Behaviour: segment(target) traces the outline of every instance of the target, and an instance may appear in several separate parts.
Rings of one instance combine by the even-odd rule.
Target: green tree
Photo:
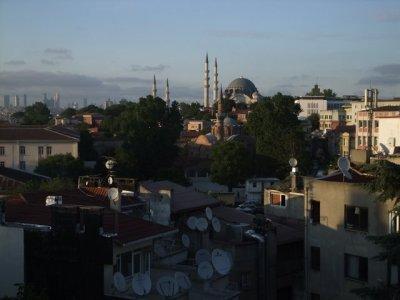
[[[167,108],[164,101],[159,98],[155,98],[148,96],[145,98],[141,98],[137,104],[129,106],[115,121],[110,133],[124,140],[122,147],[117,150],[116,156],[118,163],[118,169],[124,175],[139,178],[153,178],[157,175],[158,170],[171,167],[178,153],[176,142],[180,135],[182,128],[182,119],[176,102],[172,102],[171,108]]]
[[[332,98],[336,97],[336,93],[333,92],[332,89],[324,89],[323,92],[324,97],[328,98]]]
[[[227,98],[223,98],[222,101],[222,112],[226,114],[228,114],[232,112],[232,108],[236,106],[236,104],[234,100]],[[213,108],[216,113],[218,109],[218,104],[217,102],[213,104]]]
[[[83,174],[85,171],[84,165],[82,160],[74,158],[71,154],[59,154],[50,156],[45,159],[41,160],[35,170],[36,173],[47,176],[53,178],[59,177],[64,178],[76,178]]]
[[[78,147],[79,157],[83,160],[96,160],[97,158],[97,154],[94,148],[93,143],[93,139],[91,135],[88,130],[81,130],[80,133],[80,139]]]
[[[67,108],[61,112],[60,116],[64,118],[71,118],[77,114],[77,110],[73,108]]]
[[[288,162],[291,157],[296,157],[299,162],[299,166],[304,173],[307,173],[310,165],[310,155],[306,155],[307,146],[303,130],[298,117],[300,110],[300,106],[294,102],[294,98],[278,93],[269,100],[259,102],[250,115],[246,127],[247,132],[256,140],[256,152],[257,156],[260,160],[259,166],[263,168],[267,174],[270,174],[272,168],[275,172],[275,175],[279,177],[285,177],[290,169]]]
[[[382,202],[390,201],[393,205],[391,211],[393,213],[393,217],[398,217],[400,214],[400,166],[386,160],[380,160],[375,163],[365,166],[365,171],[369,172],[372,176],[370,181],[364,185],[365,189],[369,192],[376,195],[376,200]],[[400,266],[400,233],[391,233],[381,236],[369,236],[368,238],[374,243],[380,246],[382,250],[375,258],[380,261],[386,261],[389,265]],[[390,285],[390,272],[388,272],[388,281],[380,285],[357,289],[353,291],[359,295],[365,297],[367,296],[373,299],[399,299],[400,295],[400,285]]]
[[[319,129],[320,125],[320,118],[319,114],[316,113],[312,113],[311,115],[306,118],[310,121],[311,125],[311,130],[313,131]]]
[[[182,116],[183,119],[195,119],[206,120],[210,120],[211,116],[208,112],[202,110],[202,106],[197,102],[191,103],[180,102],[182,103],[179,103],[180,112]]]
[[[21,123],[24,117],[25,113],[22,111],[18,111],[20,112],[16,112],[11,115],[12,118],[16,120],[17,123]]]
[[[22,123],[25,125],[44,125],[49,123],[50,117],[50,112],[46,105],[41,102],[37,102],[32,105],[27,107],[26,107],[23,118]]]
[[[315,84],[313,88],[309,91],[311,92],[306,93],[307,96],[323,96],[323,94],[320,89],[318,85],[319,84]]]
[[[91,105],[82,108],[77,111],[77,113],[81,114],[90,113],[103,113],[104,111],[103,109],[95,105],[91,104]]]
[[[213,148],[211,159],[212,162],[211,167],[211,177],[214,182],[228,186],[229,191],[240,183],[244,183],[247,178],[251,175],[252,169],[252,160],[243,144],[236,141],[230,141],[226,142],[220,143]]]

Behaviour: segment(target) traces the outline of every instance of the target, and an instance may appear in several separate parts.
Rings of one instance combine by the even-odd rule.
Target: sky
[[[400,97],[400,0],[203,0],[199,1],[171,0],[0,0],[0,94],[27,94],[29,103],[41,97],[42,93],[52,94],[59,92],[64,105],[72,101],[87,98],[89,103],[102,103],[106,98],[117,99],[124,98],[135,100],[150,93],[153,74],[156,75],[159,94],[163,93],[165,78],[169,79],[172,99],[183,101],[202,100],[204,58],[207,51],[211,60],[218,58],[220,81],[225,87],[234,79],[241,76],[251,79],[262,95],[268,96],[280,92],[293,95],[304,95],[316,82],[323,88],[332,88],[338,95],[361,94],[363,89],[371,86],[378,88],[382,97]]]

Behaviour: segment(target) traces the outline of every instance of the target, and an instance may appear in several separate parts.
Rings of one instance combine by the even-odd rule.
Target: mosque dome
[[[226,93],[230,94],[241,93],[246,95],[250,97],[254,94],[252,93],[258,92],[257,89],[253,83],[253,82],[248,79],[241,77],[236,79],[235,79],[230,83],[226,89]]]

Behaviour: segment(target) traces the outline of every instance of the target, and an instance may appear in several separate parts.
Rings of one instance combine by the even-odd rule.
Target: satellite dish
[[[109,176],[107,180],[108,184],[111,185],[112,185],[114,181],[112,177],[113,176]]]
[[[106,161],[105,166],[108,170],[109,170],[113,169],[116,164],[116,161],[112,159],[110,159]]]
[[[340,170],[344,176],[348,179],[352,179],[352,177],[350,173],[349,172],[350,167],[350,163],[348,159],[345,157],[340,157],[337,163]]]
[[[382,148],[382,151],[384,154],[386,156],[390,154],[390,151],[388,147],[382,143],[380,143],[380,147]]]
[[[163,276],[157,281],[156,288],[158,292],[161,296],[168,297],[172,297],[176,295],[179,291],[179,287],[177,282],[176,282],[175,278],[168,276]]]
[[[292,168],[297,166],[298,163],[296,158],[290,158],[289,163],[289,164]]]
[[[114,285],[118,292],[124,292],[128,289],[127,288],[126,282],[124,277],[120,272],[116,272],[115,274],[114,272],[113,279]]]
[[[197,265],[199,265],[203,262],[207,261],[210,262],[211,260],[211,255],[209,251],[205,249],[200,249],[196,252],[195,256],[195,260]]]
[[[190,239],[188,235],[186,234],[182,234],[181,241],[182,239],[182,244],[187,248],[189,248],[190,244]]]
[[[119,192],[117,188],[110,188],[107,193],[109,200],[113,200],[111,201],[116,202],[118,200],[119,196]]]
[[[218,218],[214,217],[212,219],[212,226],[215,232],[220,232],[221,230],[221,224]]]
[[[134,293],[140,296],[142,296],[146,295],[150,292],[151,288],[151,280],[149,275],[146,271],[146,274],[138,273],[133,276],[132,282],[132,286]]]
[[[190,289],[192,285],[190,280],[188,276],[185,273],[181,272],[176,272],[175,275],[175,279],[178,285],[181,289],[188,290]]]
[[[196,227],[199,231],[203,232],[203,231],[207,230],[208,227],[208,223],[206,218],[200,217],[202,218],[198,218],[196,223]]]
[[[197,219],[196,217],[192,216],[190,216],[187,221],[187,225],[191,230],[195,230],[196,229]]]
[[[231,269],[232,265],[231,259],[226,251],[219,249],[214,249],[212,252],[212,263],[214,267],[219,274],[224,275],[228,274]]]
[[[213,213],[211,208],[209,207],[208,206],[205,210],[206,216],[209,221],[211,221],[213,217]]]
[[[197,269],[198,274],[202,279],[206,280],[210,279],[213,275],[214,271],[212,266],[210,262],[206,261],[205,261],[200,264],[199,265]]]

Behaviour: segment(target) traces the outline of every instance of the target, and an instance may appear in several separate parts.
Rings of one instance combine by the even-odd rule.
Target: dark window
[[[19,153],[23,155],[25,155],[25,146],[20,146],[19,149]]]
[[[50,146],[46,147],[46,153],[47,155],[51,155],[52,153],[52,148],[53,147]]]
[[[345,254],[345,277],[359,280],[364,281],[368,281],[368,259],[364,257],[357,256],[348,254]]]
[[[2,147],[0,147],[0,155],[3,156],[5,155],[5,149],[2,145]]]
[[[132,274],[132,252],[127,252],[120,255],[120,272],[125,276],[131,276]]]
[[[257,182],[253,182],[253,188],[256,188],[257,186]]]
[[[311,222],[314,224],[319,224],[320,222],[320,202],[318,201],[312,200],[311,203]]]
[[[141,256],[140,251],[139,253],[135,253],[134,256],[134,269],[133,273],[135,274],[140,273],[141,269]]]
[[[281,198],[281,206],[286,206],[286,195],[283,195],[282,193]]]
[[[379,127],[379,122],[380,121],[376,120],[374,122],[374,127],[377,128]]]
[[[346,229],[350,229],[362,231],[368,231],[368,208],[361,207],[355,206],[349,206],[345,205],[345,227]]]
[[[286,206],[286,196],[285,194],[277,193],[271,193],[270,196],[270,202],[272,205],[281,206]]]
[[[44,154],[44,150],[43,146],[39,146],[38,149],[38,155],[41,156]]]
[[[5,162],[4,161],[0,161],[0,167],[4,167],[5,166]]]
[[[320,269],[320,248],[318,247],[311,246],[310,253],[310,257],[311,269],[314,270],[319,271]]]

